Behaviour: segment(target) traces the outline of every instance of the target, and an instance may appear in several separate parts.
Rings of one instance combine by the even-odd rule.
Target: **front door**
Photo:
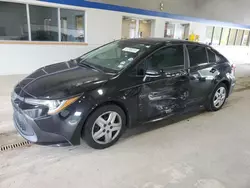
[[[147,69],[146,73],[143,79],[143,83],[141,86],[141,91],[139,97],[139,119],[142,121],[148,121],[160,118],[165,117],[179,111],[183,110],[188,97],[188,77],[186,72],[184,68],[184,54],[183,45],[174,45],[159,49],[144,61],[146,65]]]

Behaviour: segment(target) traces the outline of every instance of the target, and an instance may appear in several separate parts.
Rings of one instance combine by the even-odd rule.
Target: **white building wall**
[[[1,64],[0,75],[24,74],[27,74],[43,66],[75,58],[88,51],[94,48],[94,45],[85,46],[63,45],[52,45],[20,44],[0,44],[0,53],[1,51],[0,60]]]
[[[89,9],[86,11],[87,15],[87,42],[92,45],[101,45],[121,38],[122,28],[122,14],[118,12],[109,11],[93,9]]]
[[[31,0],[32,3],[42,5],[46,5],[64,8],[74,8],[78,10],[84,10],[86,18],[86,42],[89,44],[86,46],[82,45],[60,44],[61,43],[53,44],[43,44],[43,42],[36,42],[33,44],[0,44],[0,53],[1,51],[0,60],[1,64],[0,75],[23,74],[27,74],[43,66],[75,58],[95,48],[104,44],[121,38],[122,30],[122,16],[127,16],[143,18],[149,19],[153,19],[154,21],[152,25],[154,25],[152,32],[152,37],[163,37],[164,35],[165,19],[148,16],[139,16],[135,14],[130,14],[126,13],[102,10],[97,9],[85,8],[53,4],[49,3],[37,2]]]
[[[213,47],[226,57],[229,61],[235,64],[244,64],[249,63],[250,65],[250,47],[248,46],[237,46],[219,45],[213,45]],[[193,21],[190,25],[190,34],[193,33],[200,36],[200,42],[205,42],[206,40],[206,29],[207,25],[199,23],[193,23]]]
[[[152,26],[152,36],[155,37],[164,37],[165,24],[166,20],[161,18],[156,18],[153,23]]]
[[[134,17],[153,20],[152,25],[152,37],[164,37],[165,22],[174,20],[159,17],[149,16],[103,10],[77,7],[62,5],[40,2],[31,0],[29,1],[35,4],[46,5],[65,8],[74,8],[78,10],[84,10],[86,14],[86,38],[87,46],[81,45],[69,45],[71,44],[64,45],[59,43],[55,44],[42,44],[39,42],[28,44],[4,44],[0,42],[0,60],[1,64],[0,75],[23,74],[27,74],[42,66],[75,58],[101,45],[121,38],[122,30],[122,16]],[[215,48],[235,63],[250,63],[249,53],[250,55],[250,47],[234,46],[216,46]],[[206,25],[198,23],[191,23],[190,28],[190,33],[193,32],[200,35],[200,41],[204,41],[206,28]]]
[[[86,22],[87,30],[86,37],[88,45],[87,46],[81,45],[74,45],[66,44],[68,45],[56,44],[40,44],[43,42],[37,42],[34,44],[0,44],[0,53],[1,51],[0,60],[1,64],[0,75],[19,74],[26,74],[31,72],[42,66],[75,58],[99,46],[111,41],[116,40],[121,38],[121,32],[122,14],[118,12],[109,11],[93,9],[84,9],[86,12]]]
[[[250,47],[248,46],[222,46],[216,45],[218,46],[213,46],[213,47],[226,57],[231,63],[238,64],[250,64]]]

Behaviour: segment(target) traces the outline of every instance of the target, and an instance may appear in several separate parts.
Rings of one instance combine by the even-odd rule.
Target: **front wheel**
[[[125,115],[122,109],[119,107],[115,105],[106,105],[108,106],[104,106],[100,107],[92,113],[86,122],[84,128],[83,136],[87,144],[91,147],[97,149],[103,149],[111,146],[116,142],[117,142],[121,135],[125,127],[126,119]]]
[[[217,110],[221,109],[225,102],[227,97],[227,94],[228,90],[225,84],[224,83],[220,83],[215,89],[211,97],[206,106],[206,109],[209,111],[219,111]]]

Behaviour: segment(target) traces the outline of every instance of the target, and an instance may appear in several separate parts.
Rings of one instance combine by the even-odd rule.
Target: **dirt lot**
[[[0,188],[18,188],[22,187],[29,188],[59,187],[64,188],[72,187],[105,188],[187,188],[191,187],[198,188],[250,188],[250,182],[250,78],[245,69],[239,73],[237,87],[235,91],[229,99],[223,109],[215,113],[201,112],[187,115],[178,119],[173,119],[155,124],[143,126],[128,131],[118,143],[114,146],[105,150],[100,151],[89,148],[84,143],[80,146],[59,148],[53,147],[44,147],[34,145],[9,151],[0,152]]]

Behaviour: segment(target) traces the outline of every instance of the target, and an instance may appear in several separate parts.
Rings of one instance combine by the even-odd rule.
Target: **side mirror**
[[[160,71],[154,70],[149,70],[149,68],[146,72],[145,77],[144,75],[143,81],[145,82],[147,79],[160,77],[162,74]]]
[[[160,71],[156,70],[152,70],[148,69],[146,72],[146,75],[149,77],[158,77],[162,75],[163,71],[161,69]]]

